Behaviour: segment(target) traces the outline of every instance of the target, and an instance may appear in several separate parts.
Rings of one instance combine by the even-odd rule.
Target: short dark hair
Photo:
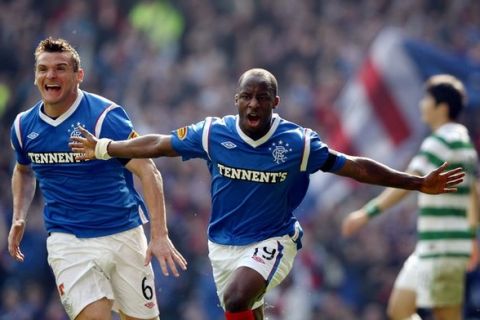
[[[270,72],[264,69],[260,68],[254,68],[248,70],[242,74],[238,80],[238,87],[237,92],[240,88],[245,77],[250,75],[259,76],[265,78],[268,82],[269,91],[273,94],[273,97],[276,97],[278,94],[278,84],[277,80],[274,75]]]
[[[466,91],[462,82],[454,76],[445,74],[438,75],[435,75],[429,78],[426,83],[426,92],[430,94],[434,99],[437,105],[441,103],[447,104],[449,109],[449,118],[452,120],[456,120],[466,105],[467,99]]]
[[[41,53],[46,52],[66,52],[70,53],[72,57],[73,69],[74,73],[78,71],[81,65],[81,61],[78,53],[66,40],[59,38],[55,39],[51,37],[49,37],[41,41],[38,45],[35,51],[34,56],[36,61]]]

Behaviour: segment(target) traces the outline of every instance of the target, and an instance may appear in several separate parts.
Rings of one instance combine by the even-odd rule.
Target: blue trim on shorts
[[[296,245],[297,245],[297,251],[301,249],[303,245],[302,246],[302,242],[303,234],[304,234],[303,229],[298,221],[297,220],[293,226],[293,228],[288,234]]]
[[[277,246],[278,253],[275,263],[267,279],[267,287],[277,270],[281,260],[283,256],[283,250],[284,248],[279,241],[277,241],[278,247]]]

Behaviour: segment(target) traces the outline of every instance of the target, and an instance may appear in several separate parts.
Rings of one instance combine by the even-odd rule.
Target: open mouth
[[[250,126],[257,126],[260,122],[260,117],[256,115],[250,114],[248,115],[247,116],[248,122]]]
[[[61,88],[60,85],[52,84],[48,85],[45,85],[44,87],[47,92],[59,92]]]

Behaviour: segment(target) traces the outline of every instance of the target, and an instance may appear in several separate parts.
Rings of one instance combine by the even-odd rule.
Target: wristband
[[[96,145],[95,148],[95,157],[100,160],[107,160],[111,158],[111,157],[108,153],[107,149],[112,140],[107,138],[102,138],[98,140]]]
[[[365,207],[365,210],[368,218],[370,219],[380,214],[381,212],[381,210],[378,205],[377,201],[373,200],[369,201]]]

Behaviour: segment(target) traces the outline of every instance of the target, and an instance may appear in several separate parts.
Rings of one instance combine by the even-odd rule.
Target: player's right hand
[[[20,249],[20,243],[23,237],[25,229],[26,223],[24,219],[18,219],[20,220],[15,220],[12,224],[8,237],[8,250],[10,255],[16,260],[22,262],[24,261],[24,255]]]
[[[363,226],[367,224],[369,219],[364,209],[363,208],[356,211],[352,212],[345,217],[342,223],[342,235],[345,237],[349,237],[353,235],[359,231]]]
[[[88,160],[95,159],[95,149],[98,139],[86,129],[80,126],[76,128],[81,132],[82,136],[72,136],[70,140],[69,146],[73,152],[77,153],[75,158],[78,160]]]

